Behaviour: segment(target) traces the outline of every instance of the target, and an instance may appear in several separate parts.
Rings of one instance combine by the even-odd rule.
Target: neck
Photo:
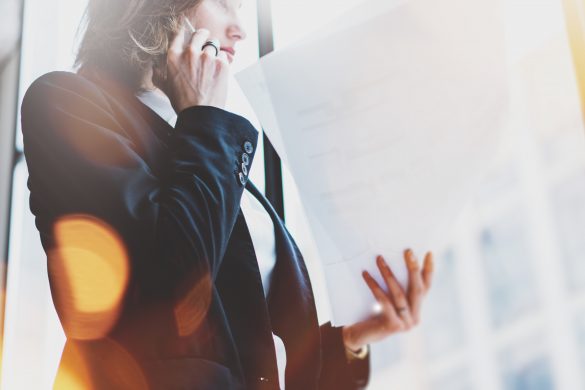
[[[144,78],[141,84],[141,87],[145,90],[154,90],[158,88],[155,85],[152,80],[153,78],[153,70],[151,67],[147,73],[146,73]]]

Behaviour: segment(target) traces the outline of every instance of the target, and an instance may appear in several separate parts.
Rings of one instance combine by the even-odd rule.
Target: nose
[[[245,30],[242,25],[241,21],[238,18],[228,29],[228,37],[232,40],[236,42],[239,41],[246,39],[247,35],[246,31]]]

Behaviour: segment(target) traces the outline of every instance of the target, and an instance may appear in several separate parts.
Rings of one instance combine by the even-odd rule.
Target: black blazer
[[[36,80],[27,92],[22,105],[22,123],[26,159],[29,170],[30,205],[51,267],[51,252],[55,247],[54,224],[65,216],[83,214],[97,219],[111,227],[122,238],[130,260],[130,277],[119,314],[113,326],[98,337],[80,335],[69,324],[60,285],[49,274],[53,299],[68,338],[60,367],[83,377],[97,389],[117,389],[146,386],[153,389],[276,389],[278,382],[277,366],[271,331],[283,339],[287,350],[286,389],[356,389],[366,385],[369,374],[369,361],[347,362],[340,329],[327,324],[319,327],[310,280],[300,252],[284,225],[265,198],[242,173],[242,157],[245,152],[253,160],[258,133],[246,119],[220,109],[202,106],[189,108],[179,114],[176,128],[172,127],[137,99],[129,88],[98,71],[84,71],[79,74],[60,72],[49,73]],[[262,203],[274,220],[277,254],[269,297],[265,298],[251,237],[239,205],[245,185]],[[121,349],[130,359],[135,375],[141,378],[140,386],[126,378],[125,365],[117,363]],[[178,324],[177,309],[186,306],[193,313],[191,325]]]

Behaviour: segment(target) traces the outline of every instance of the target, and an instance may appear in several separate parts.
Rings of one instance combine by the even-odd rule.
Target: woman
[[[404,252],[410,276],[407,291],[402,290],[382,256],[376,260],[386,286],[384,290],[366,271],[363,276],[382,310],[360,323],[338,329],[328,324],[319,326],[309,277],[299,249],[268,202],[248,179],[259,134],[247,120],[225,110],[229,67],[235,56],[235,44],[246,36],[238,18],[239,0],[89,0],[87,28],[78,53],[78,73],[55,72],[42,76],[28,89],[22,105],[22,121],[31,195],[30,202],[46,253],[53,299],[67,338],[55,387],[76,382],[86,388],[219,389],[245,388],[328,389],[354,389],[366,386],[369,374],[368,344],[417,325],[421,302],[431,283],[433,257],[428,253],[421,268],[411,251]],[[192,33],[188,25],[203,27]]]

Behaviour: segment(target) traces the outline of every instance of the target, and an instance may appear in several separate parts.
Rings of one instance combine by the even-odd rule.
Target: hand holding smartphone
[[[223,109],[226,103],[229,77],[229,63],[226,53],[217,49],[208,43],[210,39],[210,32],[204,28],[196,29],[189,20],[185,17],[180,29],[170,43],[166,61],[166,78],[159,87],[167,94],[176,112],[179,113],[185,109],[194,106],[212,106]]]

